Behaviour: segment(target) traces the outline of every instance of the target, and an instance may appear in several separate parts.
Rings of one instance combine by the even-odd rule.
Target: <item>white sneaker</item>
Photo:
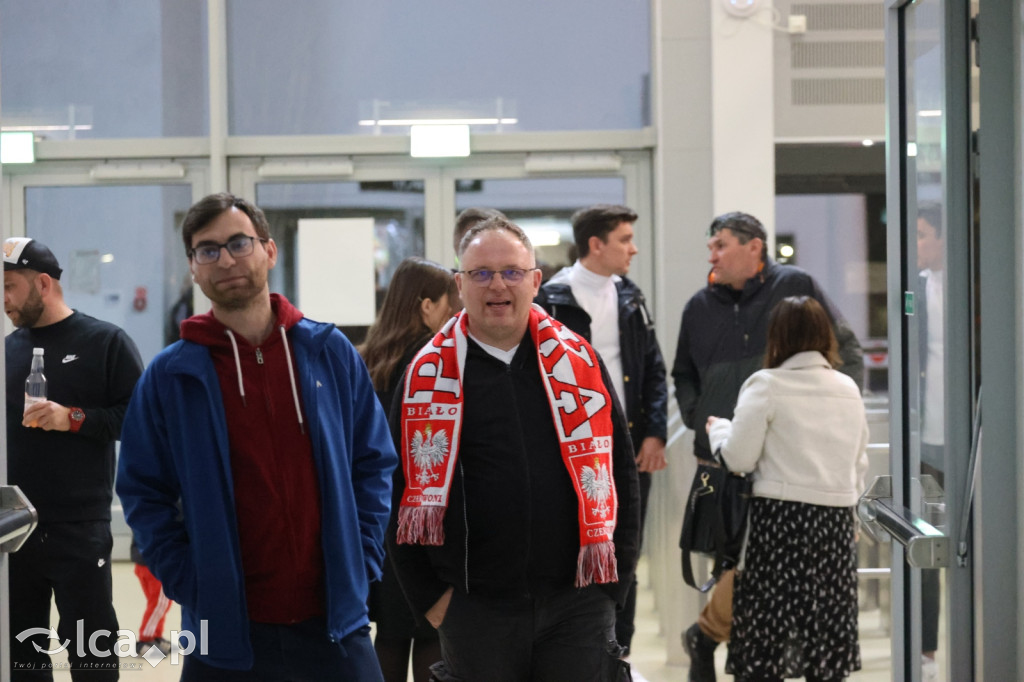
[[[922,655],[921,670],[921,678],[922,682],[940,682],[940,673],[938,663],[934,658]]]

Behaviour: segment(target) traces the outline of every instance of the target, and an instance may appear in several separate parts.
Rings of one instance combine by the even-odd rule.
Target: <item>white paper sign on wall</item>
[[[296,262],[298,307],[310,319],[346,326],[368,326],[374,322],[375,313],[374,218],[332,218],[328,219],[299,219],[297,233],[297,258]]]

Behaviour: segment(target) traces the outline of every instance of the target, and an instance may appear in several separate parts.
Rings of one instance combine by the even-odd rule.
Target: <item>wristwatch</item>
[[[81,408],[75,407],[69,407],[69,420],[70,432],[77,433],[84,422],[85,414]]]

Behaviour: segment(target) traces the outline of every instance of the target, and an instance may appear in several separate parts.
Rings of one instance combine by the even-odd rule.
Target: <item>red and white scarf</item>
[[[618,505],[612,470],[612,402],[604,384],[595,351],[580,337],[535,305],[530,312],[529,327],[559,440],[561,456],[570,474],[577,494],[580,548],[575,586],[618,581],[613,539]],[[467,348],[467,320],[465,310],[450,321],[414,358],[406,375],[401,416],[402,464],[406,482],[399,508],[397,542],[405,544],[440,545],[444,542],[443,522],[459,450],[463,404],[462,380]]]

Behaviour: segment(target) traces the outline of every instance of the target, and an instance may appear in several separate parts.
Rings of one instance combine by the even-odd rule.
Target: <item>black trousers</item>
[[[245,671],[224,669],[203,662],[202,656],[185,655],[181,682],[384,682],[369,633],[369,625],[358,629],[339,641],[332,641],[328,638],[326,621],[321,617],[290,625],[250,623],[250,639],[254,655],[253,668]]]
[[[118,624],[112,601],[111,553],[112,539],[109,520],[71,523],[54,523],[38,527],[18,552],[10,555],[10,623],[11,679],[15,682],[53,679],[50,657],[45,651],[55,651],[65,643],[72,680],[117,680],[120,659],[114,653]],[[60,617],[56,630],[59,641],[48,639],[49,634],[35,633],[18,642],[18,635],[32,629],[49,631],[52,593]],[[100,630],[110,634],[99,635]]]
[[[922,652],[935,652],[938,648],[938,636],[941,600],[940,569],[921,569],[921,608]],[[922,457],[927,456],[933,461],[941,461],[944,451],[942,446],[922,444]],[[932,475],[940,486],[944,488],[944,473],[934,466],[922,461],[921,466],[921,473]]]
[[[615,629],[617,642],[624,648],[627,655],[631,646],[631,641],[635,631],[635,615],[638,584],[635,575],[626,597],[623,607],[617,614]],[[652,481],[650,472],[639,472],[640,510],[640,545],[637,550],[642,549],[642,545],[648,502]]]
[[[592,585],[582,589],[568,588],[545,598],[489,599],[467,595],[456,589],[439,630],[443,661],[431,668],[435,678],[444,682],[600,682],[613,679],[618,663],[618,646],[614,640],[614,601],[598,586]]]

